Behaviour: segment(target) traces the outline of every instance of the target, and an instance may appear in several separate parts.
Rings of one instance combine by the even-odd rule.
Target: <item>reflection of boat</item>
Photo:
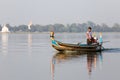
[[[55,65],[59,64],[63,62],[65,62],[76,59],[80,59],[81,58],[82,59],[84,58],[88,61],[86,61],[88,73],[90,76],[92,72],[92,69],[97,67],[97,63],[101,63],[100,64],[101,67],[102,57],[102,53],[98,52],[86,53],[88,52],[82,53],[77,53],[79,52],[71,53],[66,53],[60,52],[56,54],[55,54],[52,59],[51,62],[51,71],[53,80],[54,80],[55,66]]]
[[[92,70],[92,68],[96,68],[97,66],[98,61],[100,63],[102,63],[102,53],[90,53],[92,54],[87,54],[87,65],[89,76],[91,74]],[[100,65],[101,67],[101,64]]]
[[[53,56],[53,58],[57,63],[67,61],[68,59],[68,61],[74,58],[75,60],[75,58],[79,58],[79,56],[86,55],[87,53],[74,52],[70,52],[66,53],[67,52],[63,53],[65,52],[59,52]]]
[[[51,36],[50,34],[51,37],[52,45],[53,48],[59,51],[72,51],[85,52],[83,51],[88,52],[95,52],[102,51],[104,48],[103,49],[102,44],[98,43],[90,44],[92,45],[82,44],[75,44],[63,43],[58,41],[54,39],[54,33],[52,34],[51,32]]]

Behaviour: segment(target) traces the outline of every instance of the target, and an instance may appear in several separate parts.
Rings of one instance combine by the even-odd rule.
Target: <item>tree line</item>
[[[31,25],[31,30],[30,28],[29,30],[27,25],[12,26],[10,24],[6,24],[7,27],[9,28],[10,32],[47,32],[51,31],[58,32],[86,32],[88,27],[90,27],[88,26],[92,27],[92,30],[96,32],[120,32],[120,24],[116,23],[111,27],[104,23],[100,25],[99,24],[95,24],[94,22],[89,21],[85,23],[74,23],[65,25],[61,24],[56,24],[42,25],[36,24],[37,25],[32,24],[34,25]],[[0,26],[0,32],[2,30],[2,26]]]

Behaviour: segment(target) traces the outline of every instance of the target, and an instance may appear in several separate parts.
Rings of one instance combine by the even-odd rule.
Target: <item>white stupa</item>
[[[4,33],[10,32],[7,26],[5,25],[2,27],[2,31],[0,32],[6,32]]]
[[[28,29],[31,30],[32,21],[30,21],[30,23],[28,25]]]

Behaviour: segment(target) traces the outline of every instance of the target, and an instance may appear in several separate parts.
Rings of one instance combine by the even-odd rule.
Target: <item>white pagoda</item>
[[[5,25],[2,27],[2,31],[0,32],[6,32],[4,33],[10,32],[7,26]]]

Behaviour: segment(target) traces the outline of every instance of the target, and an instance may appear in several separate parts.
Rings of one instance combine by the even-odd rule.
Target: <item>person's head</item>
[[[92,28],[90,27],[88,27],[88,31],[91,32]]]

